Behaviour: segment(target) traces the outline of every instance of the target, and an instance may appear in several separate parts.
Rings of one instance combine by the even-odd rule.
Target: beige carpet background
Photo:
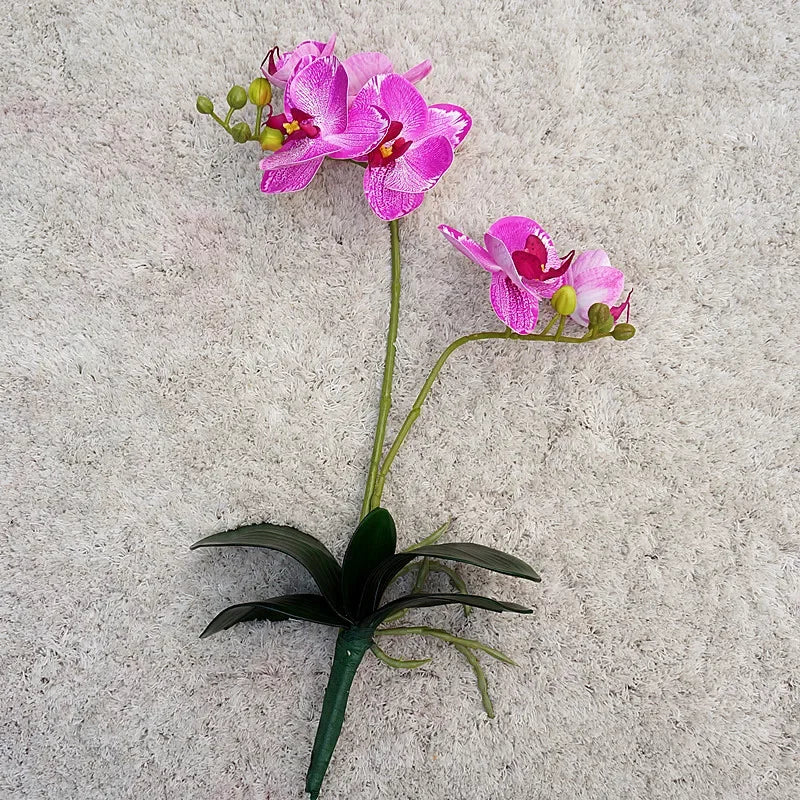
[[[435,227],[443,221],[479,237],[495,218],[516,212],[539,219],[564,251],[604,246],[634,288],[635,340],[578,347],[482,342],[454,356],[394,469],[385,497],[405,545],[455,515],[451,537],[510,549],[541,569],[541,586],[464,569],[476,590],[535,606],[528,619],[441,609],[414,615],[503,647],[521,667],[486,663],[498,718],[485,719],[471,673],[456,651],[416,639],[386,645],[395,655],[434,655],[431,665],[401,674],[368,658],[356,680],[346,725],[322,797],[435,800],[796,798],[799,794],[800,612],[797,190],[798,8],[794,2],[358,2],[50,2],[13,2],[0,23],[1,383],[0,448],[0,798],[67,800],[299,800],[333,647],[333,631],[296,623],[245,625],[201,643],[196,635],[227,604],[312,585],[289,559],[259,551],[189,553],[199,536],[260,519],[295,525],[321,537],[339,556],[357,519],[375,420],[388,304],[388,229],[367,210],[353,165],[329,164],[308,190],[292,197],[261,196],[256,152],[234,144],[193,109],[197,92],[222,102],[230,83],[250,80],[269,46],[340,33],[340,54],[382,49],[403,69],[429,56],[436,67],[421,87],[429,101],[462,103],[474,115],[474,128],[449,173],[401,228],[405,271],[393,432],[439,352],[462,333],[494,327],[486,275],[449,248]]]

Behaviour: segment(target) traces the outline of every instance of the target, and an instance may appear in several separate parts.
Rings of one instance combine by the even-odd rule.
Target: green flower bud
[[[635,327],[627,323],[621,323],[614,328],[612,332],[613,338],[618,341],[626,341],[632,338],[635,334]]]
[[[263,151],[276,151],[284,144],[284,136],[280,131],[266,126],[262,131],[259,137],[259,141]]]
[[[197,98],[196,104],[196,108],[199,113],[204,114],[211,114],[214,110],[214,106],[212,101],[207,96],[201,95]]]
[[[593,303],[588,310],[588,316],[590,327],[596,327],[600,324],[604,323],[611,318],[613,322],[608,305],[601,303]]]
[[[243,87],[235,84],[229,91],[226,98],[229,106],[234,109],[241,109],[247,104],[247,93]]]
[[[251,136],[251,128],[246,122],[239,122],[231,128],[231,134],[234,140],[238,143],[243,143],[249,140]]]
[[[555,292],[551,299],[551,305],[556,312],[561,315],[567,316],[573,313],[577,306],[577,295],[575,289],[570,285],[564,285]]]
[[[272,95],[270,83],[265,77],[258,77],[251,82],[248,91],[248,96],[251,102],[257,106],[262,107],[270,103]]]

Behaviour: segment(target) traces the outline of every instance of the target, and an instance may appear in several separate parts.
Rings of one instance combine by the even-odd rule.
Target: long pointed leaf
[[[345,627],[348,623],[336,613],[322,595],[310,594],[295,594],[271,598],[266,600],[233,605],[220,612],[209,624],[199,638],[205,638],[241,622],[259,620],[282,621],[293,618],[336,627]]]
[[[292,527],[275,525],[265,523],[246,526],[205,537],[191,546],[191,549],[213,546],[245,546],[260,547],[278,551],[290,556],[303,565],[313,577],[320,590],[334,608],[339,608],[341,604],[341,569],[330,551],[316,538]]]
[[[370,575],[365,585],[362,606],[367,614],[377,608],[382,597],[395,575],[414,559],[420,557],[431,557],[441,560],[450,560],[466,563],[493,571],[538,582],[542,580],[532,567],[517,557],[484,545],[468,543],[450,543],[426,546],[417,548],[412,551],[399,553],[381,563]]]
[[[529,608],[513,603],[501,601],[482,596],[456,593],[437,593],[433,594],[419,594],[403,596],[381,607],[359,624],[367,627],[379,625],[386,617],[399,610],[408,608],[431,607],[452,604],[459,604],[472,606],[496,612],[502,612],[507,611],[527,614],[533,612]]]
[[[345,609],[356,619],[360,614],[360,602],[365,585],[370,574],[377,566],[388,559],[394,554],[396,546],[396,528],[392,517],[386,509],[377,507],[365,516],[352,536],[343,560],[342,575],[342,589]]]

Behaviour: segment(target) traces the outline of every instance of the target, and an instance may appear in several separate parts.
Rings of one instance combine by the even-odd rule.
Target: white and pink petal
[[[297,71],[287,85],[284,104],[288,112],[296,108],[310,115],[322,135],[344,132],[347,124],[347,74],[338,59],[333,56],[319,57]]]
[[[515,332],[521,334],[528,334],[534,332],[538,319],[538,312],[539,298],[518,286],[503,273],[499,272],[492,276],[490,295],[491,303],[499,319]]]
[[[564,276],[564,283],[574,287],[577,297],[577,308],[571,316],[578,324],[588,325],[588,309],[595,303],[603,303],[611,307],[619,297],[624,286],[624,274],[619,270],[611,266],[607,254],[601,250],[585,251],[576,258]]]
[[[364,189],[366,198],[373,212],[380,218],[386,221],[391,221],[406,215],[420,206],[425,197],[424,193],[410,193],[400,192],[389,188],[385,185],[388,170],[384,167],[373,168],[368,166],[364,174]]]
[[[448,241],[460,252],[475,263],[492,273],[500,271],[500,268],[496,265],[487,251],[466,235],[457,230],[443,224],[438,226],[440,230]]]
[[[445,137],[435,136],[416,142],[399,158],[387,167],[385,186],[390,189],[410,193],[424,192],[432,188],[451,165],[453,160],[453,153],[451,145]]]
[[[464,139],[471,128],[472,122],[471,118],[464,109],[458,106],[447,104],[435,104],[428,107],[428,119],[426,129],[426,136],[446,136],[454,149],[458,147]]]
[[[374,149],[383,139],[389,126],[390,120],[384,112],[376,106],[367,106],[360,104],[352,107],[348,113],[348,121],[346,129],[341,133],[328,135],[325,140],[339,147],[331,157],[338,159],[353,159],[362,157]]]
[[[261,184],[261,191],[267,193],[280,193],[300,191],[308,186],[323,162],[323,157],[313,160],[264,172]]]

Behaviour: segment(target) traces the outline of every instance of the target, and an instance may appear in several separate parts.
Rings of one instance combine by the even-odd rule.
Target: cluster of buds
[[[591,305],[588,310],[589,321],[588,328],[592,338],[610,334],[616,341],[626,341],[634,337],[636,331],[634,326],[626,322],[617,324],[614,315],[607,304],[598,302]],[[572,285],[564,285],[555,292],[551,299],[551,306],[562,318],[573,314],[577,307],[577,293]]]
[[[258,142],[263,150],[276,151],[284,144],[284,134],[279,130],[261,125],[265,107],[268,119],[272,112],[272,87],[265,77],[256,77],[246,91],[243,86],[235,85],[229,90],[226,99],[229,108],[224,119],[216,114],[212,100],[203,94],[197,98],[196,107],[198,112],[210,116],[229,133],[235,142],[242,143],[253,141]],[[253,129],[246,121],[230,122],[234,112],[243,109],[249,101],[257,109]]]

